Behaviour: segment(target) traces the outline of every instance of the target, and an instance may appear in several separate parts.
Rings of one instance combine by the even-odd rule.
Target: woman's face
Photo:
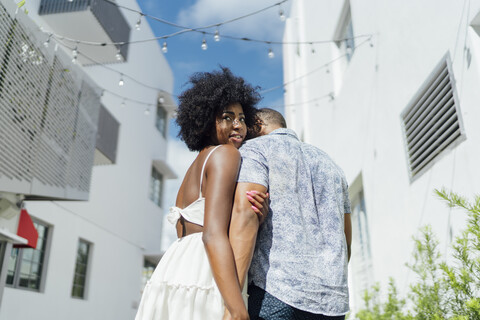
[[[214,142],[216,144],[230,144],[234,146],[238,149],[241,145],[247,133],[247,129],[245,121],[245,117],[242,106],[238,103],[234,103],[223,109],[221,114],[216,117],[216,128]]]

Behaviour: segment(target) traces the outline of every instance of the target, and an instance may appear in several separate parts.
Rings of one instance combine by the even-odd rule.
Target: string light
[[[138,30],[140,30],[141,19],[143,14],[141,12],[139,16],[139,17],[135,25],[135,29]]]
[[[123,58],[121,54],[120,49],[118,49],[116,54],[115,56],[117,61],[119,61],[123,60]]]
[[[126,106],[125,101],[125,99],[123,99],[120,106],[123,108]]]
[[[197,32],[214,36],[216,42],[215,32],[208,32],[204,30],[216,27],[218,32],[218,27],[236,21],[243,19],[267,10],[276,6],[278,6],[283,13],[283,17],[286,17],[284,11],[280,6],[289,0],[283,0],[270,6],[264,8],[236,18],[210,25],[192,28],[176,24],[154,16],[120,5],[112,0],[102,0],[123,9],[140,14],[136,26],[140,27],[141,17],[147,17],[153,20],[172,26],[183,29],[169,35],[166,35],[149,39],[121,42],[114,42],[110,43],[102,42],[80,41],[57,35],[55,37],[71,41],[77,41],[85,44],[98,46],[115,45],[122,45],[134,43],[140,43],[165,39],[168,37],[176,36],[188,32]],[[328,40],[301,42],[292,42],[270,41],[261,40],[248,38],[249,37],[241,37],[222,35],[222,37],[234,40],[273,44],[282,44],[280,45],[289,44],[297,44],[295,45],[313,43],[317,44],[322,43],[329,43],[364,37],[370,37],[373,35],[369,34],[367,35],[360,35],[351,38]]]
[[[78,50],[76,45],[72,51],[72,54],[75,58],[78,54]]]
[[[123,78],[127,77],[133,81],[143,86],[157,91],[161,91],[165,92],[164,90],[150,86],[139,81],[129,76],[123,74],[112,68],[89,57],[82,53],[81,54],[88,60],[95,64],[99,65],[113,72],[120,74],[119,86],[123,86],[124,82]],[[322,68],[326,67],[335,61],[345,57],[347,55],[345,54],[338,57],[324,65],[309,72],[299,77],[275,87],[264,90],[262,90],[262,94],[281,88],[285,88],[285,86],[291,83],[309,75],[317,71]],[[153,104],[141,101],[130,99],[119,95],[113,92],[103,89],[111,94],[121,98],[125,101],[132,101],[136,103],[151,106],[153,106]],[[370,35],[369,38],[361,42],[356,46],[354,47],[352,51],[357,48],[369,41],[374,35]],[[57,41],[55,48],[57,48],[59,43],[67,48],[72,48],[67,45],[61,41]],[[274,56],[273,51],[270,46],[269,51],[269,57]],[[162,103],[163,97],[159,97],[159,102]],[[76,50],[77,46],[75,49],[78,55],[78,49]],[[274,42],[266,42],[270,44]],[[311,44],[315,42],[313,42],[307,42]],[[329,71],[327,69],[327,74]]]
[[[272,48],[269,48],[268,52],[268,56],[271,60],[272,59],[276,56],[275,55],[273,51]]]
[[[314,54],[315,52],[315,48],[312,42],[311,45],[311,53]]]
[[[284,12],[284,11],[280,5],[279,6],[279,17],[282,22],[284,22],[286,19]]]
[[[167,43],[168,42],[164,41],[162,47],[162,51],[163,53],[167,53],[168,51]]]
[[[144,112],[144,113],[147,117],[150,113],[150,109],[151,108],[147,107]]]
[[[215,30],[214,39],[215,42],[219,42],[220,40],[220,35],[218,30],[219,29]]]
[[[43,44],[45,48],[48,48],[50,43],[51,38],[53,34],[49,34],[48,38],[47,38]]]
[[[73,58],[72,59],[72,63],[75,64],[77,63],[78,50],[76,45],[75,47],[72,51]]]
[[[347,43],[346,50],[347,55],[351,55],[353,52],[353,51],[350,45],[348,44]]]
[[[205,51],[208,48],[207,43],[205,38],[203,38],[201,46],[201,49]]]
[[[159,103],[162,104],[165,102],[165,97],[164,99],[163,95],[161,95],[158,100]]]

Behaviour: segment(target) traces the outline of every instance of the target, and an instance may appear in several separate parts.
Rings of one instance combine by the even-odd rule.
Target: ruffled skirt
[[[211,320],[222,319],[224,312],[224,303],[213,277],[202,239],[202,233],[197,233],[183,237],[174,242],[165,253],[145,287],[135,320]]]

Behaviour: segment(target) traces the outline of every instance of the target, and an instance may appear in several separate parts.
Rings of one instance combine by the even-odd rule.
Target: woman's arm
[[[233,253],[228,236],[228,231],[233,203],[236,181],[240,163],[240,155],[237,149],[229,145],[225,145],[216,150],[210,158],[206,166],[205,207],[205,213],[203,239],[211,267],[214,278],[226,305],[233,319],[248,319],[248,313],[242,297],[241,291],[237,275]]]

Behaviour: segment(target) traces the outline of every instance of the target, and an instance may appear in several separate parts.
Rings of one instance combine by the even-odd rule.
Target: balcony
[[[103,0],[77,0],[70,2],[66,0],[41,0],[39,13],[51,28],[53,32],[59,35],[73,39],[103,43],[120,42],[128,42],[130,35],[130,27],[118,7],[111,3]],[[92,65],[98,63],[115,63],[127,60],[128,52],[128,44],[113,46],[96,46],[81,44],[70,43],[71,47],[77,46],[79,52],[78,61],[83,65]],[[117,53],[121,54],[121,59],[117,60]]]
[[[101,104],[99,113],[98,124],[98,128],[96,140],[96,145],[94,161],[94,165],[107,165],[116,163],[117,149],[119,130],[120,124],[106,108]]]

